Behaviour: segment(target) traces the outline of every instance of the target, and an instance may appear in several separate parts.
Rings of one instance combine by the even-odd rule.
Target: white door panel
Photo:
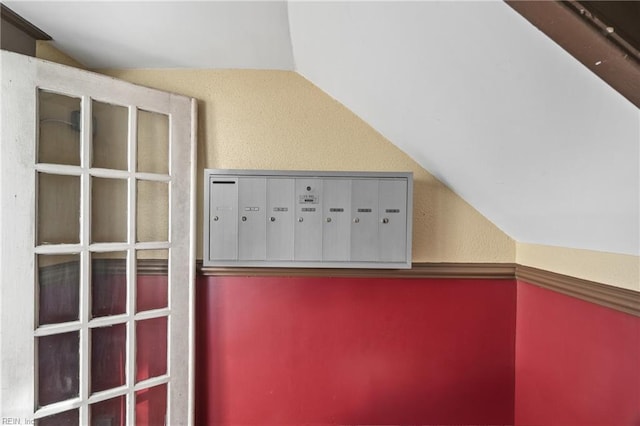
[[[23,423],[37,419],[54,424],[133,424],[149,421],[192,425],[194,235],[195,231],[195,133],[196,103],[192,99],[138,86],[61,65],[2,51],[2,106],[0,166],[0,419],[20,418]]]

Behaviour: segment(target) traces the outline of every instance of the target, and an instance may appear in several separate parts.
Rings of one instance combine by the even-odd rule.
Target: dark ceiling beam
[[[35,56],[36,50],[36,40],[51,40],[51,37],[4,5],[0,3],[0,15],[1,19],[0,32],[0,48],[6,50],[30,56]]]
[[[595,27],[601,34],[617,45],[631,57],[640,63],[640,17],[640,2],[626,1],[586,1],[566,0],[562,2],[589,23]]]
[[[50,36],[26,20],[9,8],[3,4],[0,4],[0,15],[2,20],[9,23],[35,40],[53,40]]]
[[[638,51],[634,46],[615,32],[615,28],[604,22],[594,22],[595,15],[584,8],[579,2],[573,1],[566,2],[544,1],[521,1],[505,0],[506,3],[607,83],[640,109],[640,58],[633,53]]]

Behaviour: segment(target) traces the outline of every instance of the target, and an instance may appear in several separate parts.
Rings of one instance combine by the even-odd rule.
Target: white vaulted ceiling
[[[56,46],[90,68],[224,68],[293,69],[293,64],[286,2],[198,1],[5,1],[7,6],[52,37]]]
[[[298,1],[220,2],[4,2],[13,10],[53,37],[56,46],[91,68],[245,68],[295,70],[345,105],[422,165],[514,239],[523,242],[638,255],[640,251],[640,111],[503,2],[371,2],[349,1],[317,2]]]

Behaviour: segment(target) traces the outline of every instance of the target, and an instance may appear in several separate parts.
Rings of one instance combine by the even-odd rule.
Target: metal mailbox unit
[[[335,172],[235,170],[205,169],[204,238],[204,266],[344,268],[411,268],[412,207],[413,177],[412,172]]]

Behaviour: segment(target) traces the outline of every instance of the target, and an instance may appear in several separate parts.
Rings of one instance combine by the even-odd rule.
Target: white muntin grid
[[[80,424],[90,424],[90,405],[121,396],[126,396],[126,420],[131,424],[135,418],[135,392],[164,384],[170,385],[170,364],[167,359],[167,373],[160,376],[147,379],[136,383],[136,322],[145,320],[166,317],[169,342],[171,300],[166,308],[136,313],[136,282],[137,260],[136,253],[140,250],[170,250],[171,241],[137,242],[137,182],[143,180],[168,183],[171,197],[171,174],[164,174],[137,172],[137,126],[138,108],[133,105],[128,105],[128,143],[127,148],[128,166],[126,171],[92,167],[92,98],[88,96],[81,96],[82,125],[80,132],[81,165],[77,166],[59,164],[35,163],[35,172],[80,177],[80,244],[57,244],[35,245],[34,254],[80,254],[80,297],[79,320],[57,324],[50,324],[37,327],[34,331],[34,338],[72,332],[79,332],[79,393],[78,397],[35,408],[34,419],[38,419],[75,409],[79,410]],[[127,242],[91,243],[91,181],[93,177],[127,180]],[[91,318],[91,259],[92,253],[126,252],[126,313],[103,317]],[[126,330],[125,385],[91,394],[91,329],[111,326],[124,323]],[[170,353],[169,344],[167,344],[167,358]]]

